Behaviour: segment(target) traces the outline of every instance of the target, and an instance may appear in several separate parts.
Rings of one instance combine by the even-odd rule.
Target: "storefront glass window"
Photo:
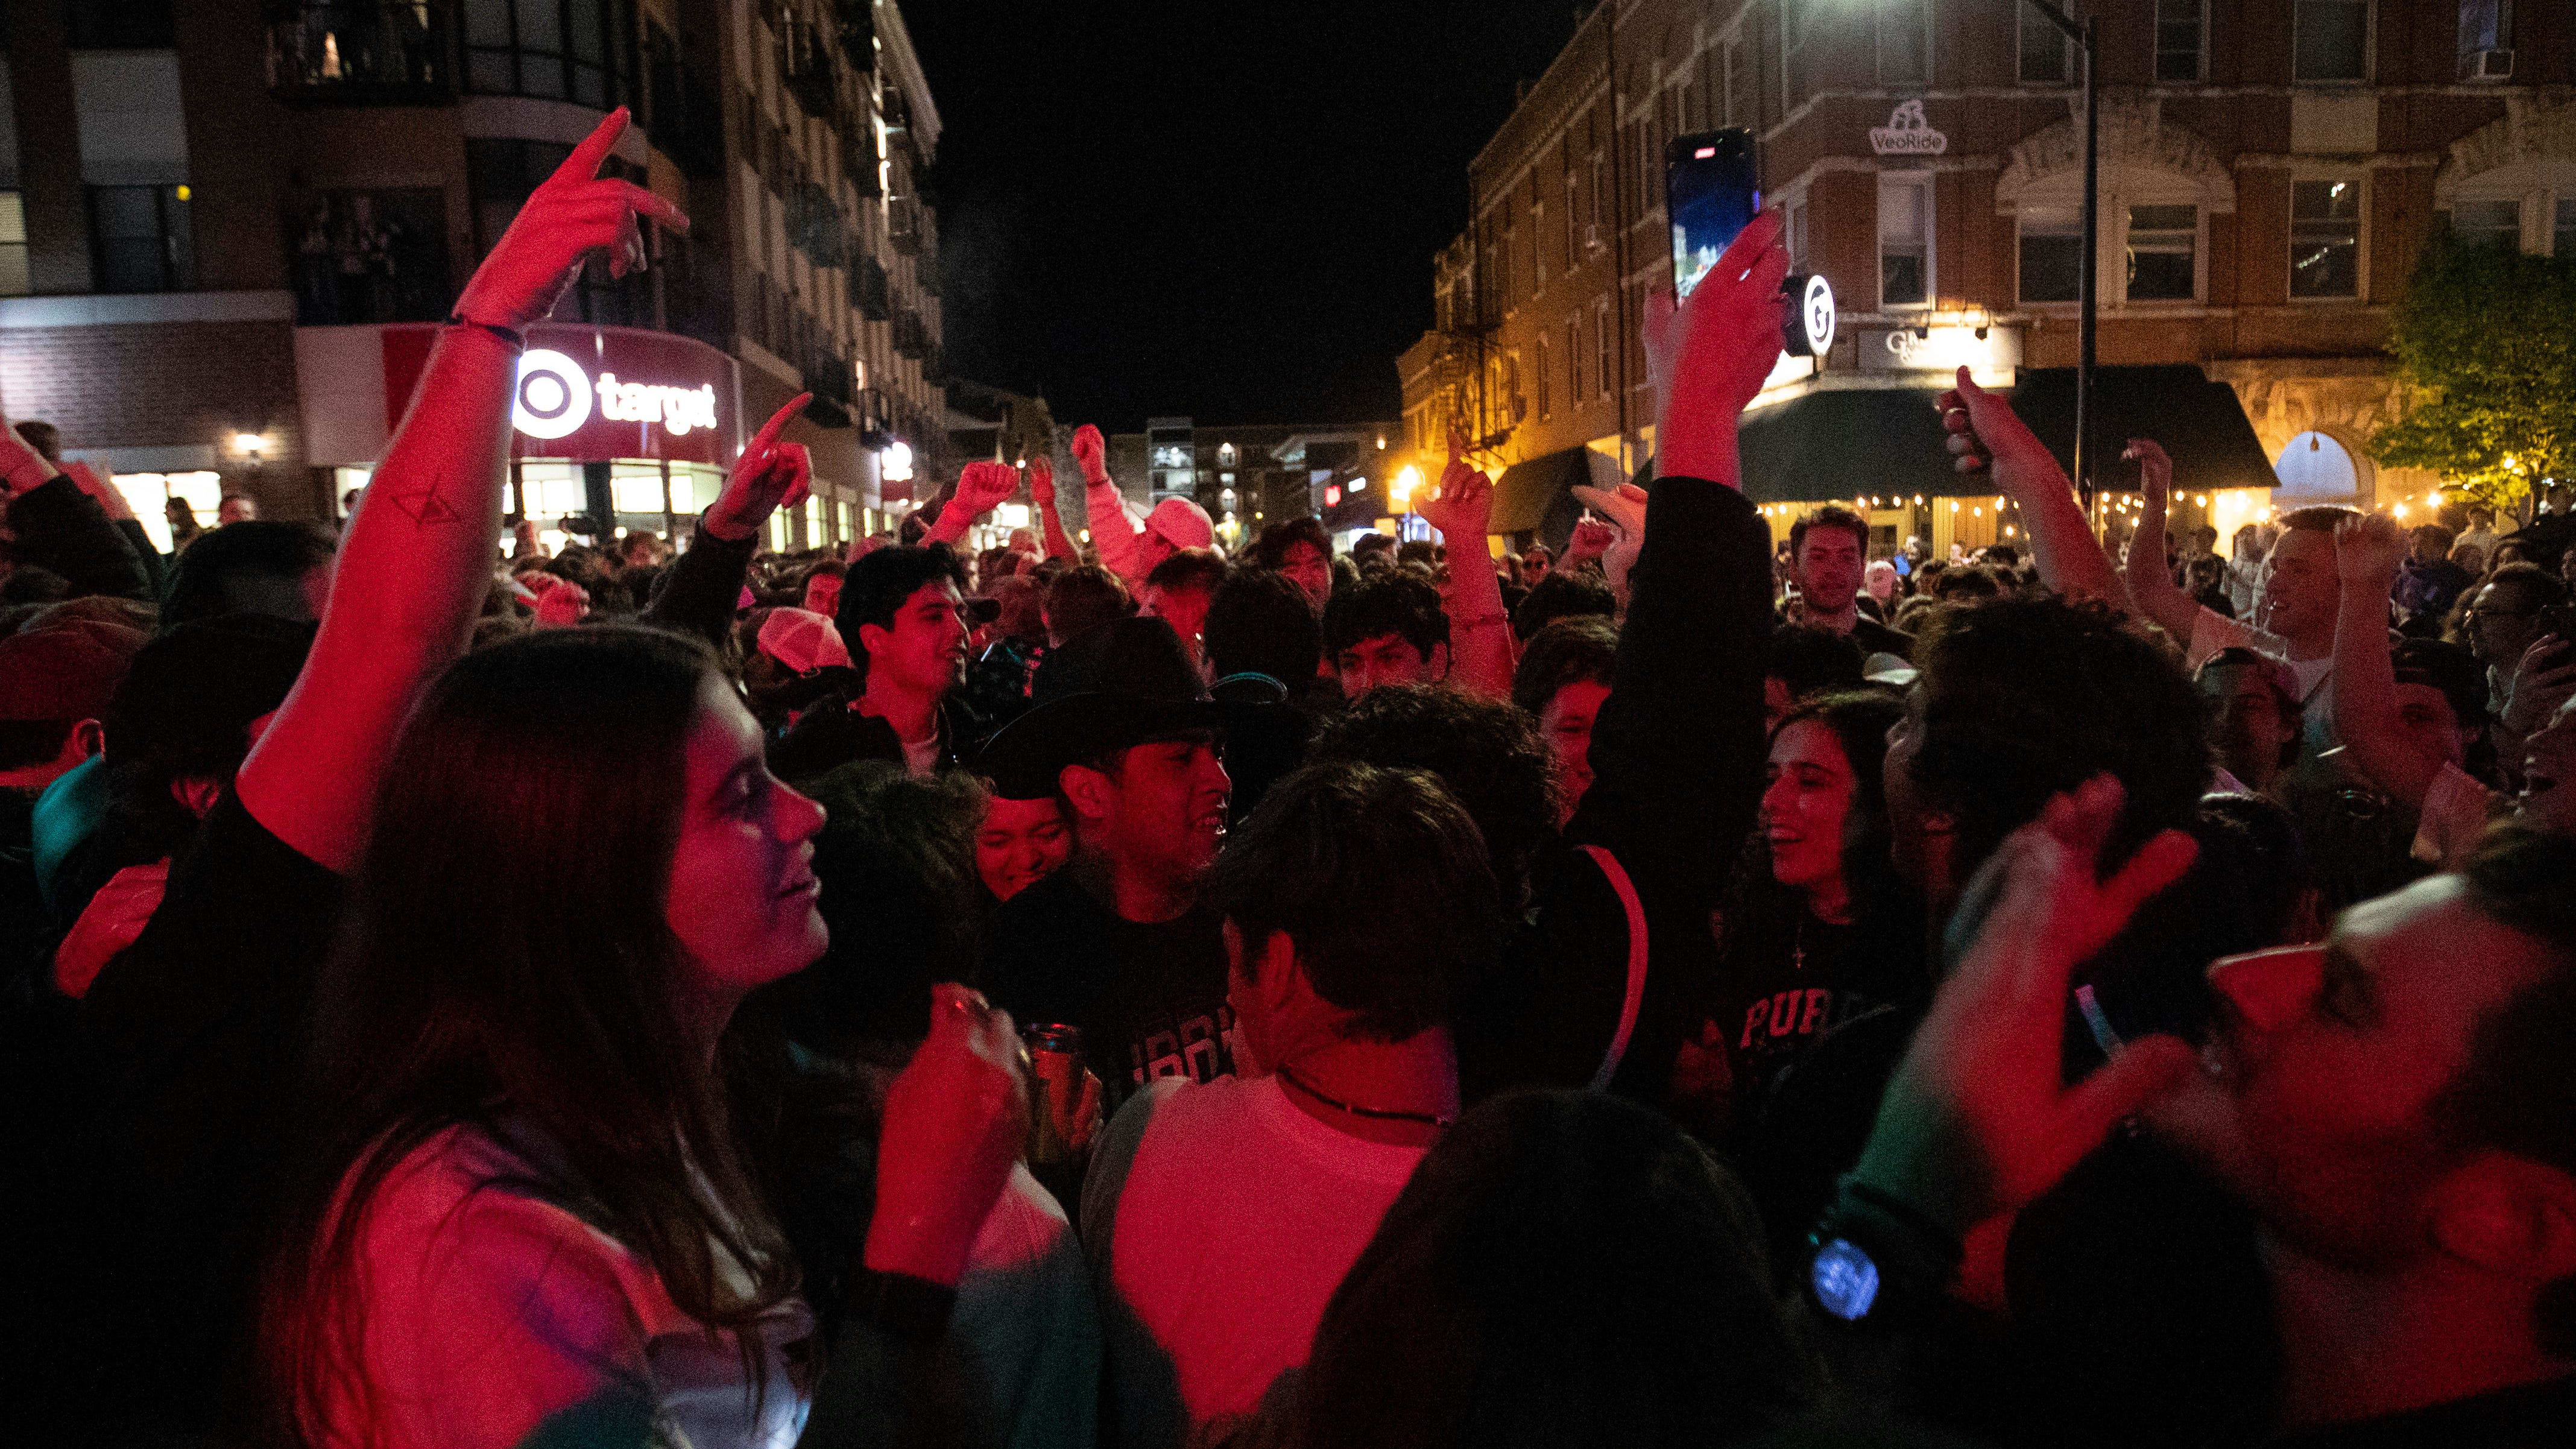
[[[14,190],[0,192],[0,296],[27,295],[30,289],[29,249],[24,220],[23,194]]]
[[[613,508],[620,514],[660,515],[664,510],[661,473],[658,464],[620,464],[612,465],[611,488]]]
[[[580,465],[576,463],[523,461],[520,466],[520,487],[526,516],[549,520],[582,514],[587,511],[587,499]]]

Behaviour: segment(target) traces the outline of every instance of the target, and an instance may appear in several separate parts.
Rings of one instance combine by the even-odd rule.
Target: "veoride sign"
[[[739,453],[741,442],[738,365],[733,358],[693,339],[645,329],[597,327],[549,323],[530,326],[515,380],[512,413],[512,456],[585,460],[649,459],[729,465]],[[387,426],[393,427],[408,402],[437,329],[394,326],[383,329]]]

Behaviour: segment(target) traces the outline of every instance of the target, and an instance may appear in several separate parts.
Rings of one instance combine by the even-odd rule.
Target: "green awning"
[[[2144,437],[2158,441],[2174,460],[2176,490],[2187,492],[2279,486],[2268,457],[2231,386],[2208,379],[2195,364],[2099,367],[2095,373],[2093,438],[2099,450],[2093,473],[2107,492],[2135,491],[2138,469],[2118,457],[2129,438]],[[2015,410],[2067,469],[2072,467],[2076,369],[2023,369],[2011,398]]]
[[[1495,482],[1490,533],[1502,535],[1533,533],[1555,546],[1568,536],[1583,507],[1568,491],[1578,483],[1614,489],[1625,479],[1614,459],[1579,445],[1508,466]]]
[[[1755,503],[1818,502],[1882,495],[1987,496],[1996,491],[1982,474],[1961,475],[1954,470],[1936,406],[1940,388],[1920,387],[1818,389],[1784,402],[1751,410],[1740,421],[1739,444],[1745,493]]]

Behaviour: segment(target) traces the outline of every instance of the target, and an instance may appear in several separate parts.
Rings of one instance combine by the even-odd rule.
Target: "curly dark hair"
[[[855,658],[863,654],[858,630],[865,624],[890,629],[904,602],[922,588],[945,578],[963,594],[969,589],[965,565],[944,543],[925,546],[901,545],[874,550],[846,569],[835,624]]]
[[[1450,626],[1437,588],[1424,578],[1399,570],[1365,576],[1356,588],[1335,591],[1327,605],[1323,623],[1325,647],[1332,655],[1363,641],[1394,633],[1411,645],[1427,660],[1435,648],[1449,643]]]
[[[1999,599],[1958,611],[1918,645],[1921,736],[1911,767],[1912,782],[1955,821],[1954,873],[1963,881],[2014,829],[2036,817],[2049,798],[2106,771],[2119,779],[2128,794],[2121,818],[2108,840],[2106,864],[2116,866],[2159,830],[2188,826],[2210,774],[2203,699],[2170,655],[2128,629],[2124,617],[2100,605],[2039,596]]]
[[[1532,716],[1514,705],[1437,686],[1391,685],[1372,690],[1324,727],[1306,756],[1310,762],[1349,760],[1391,768],[1422,769],[1440,778],[1479,826],[1506,906],[1515,908],[1526,896],[1531,868],[1541,848],[1554,836],[1558,816],[1553,758]]]
[[[1284,566],[1288,549],[1299,543],[1311,545],[1328,563],[1334,556],[1331,540],[1320,520],[1309,515],[1268,524],[1261,531],[1251,549],[1251,559],[1259,568],[1276,571]]]
[[[1534,585],[1511,616],[1511,627],[1516,638],[1526,643],[1557,619],[1584,616],[1616,617],[1616,599],[1603,579],[1592,573],[1550,572]]]
[[[1276,932],[1290,937],[1301,970],[1323,1000],[1354,1014],[1347,1032],[1359,1040],[1401,1041],[1449,1020],[1460,1002],[1492,975],[1501,956],[1504,919],[1485,845],[1473,821],[1441,782],[1426,771],[1335,761],[1306,766],[1271,788],[1200,882],[1199,903],[1235,925],[1249,954]]]
[[[1764,675],[1782,680],[1793,702],[1827,691],[1857,689],[1864,681],[1864,651],[1850,635],[1807,625],[1786,625],[1775,629],[1770,639]]]
[[[1613,684],[1619,635],[1609,618],[1589,614],[1555,619],[1530,638],[1514,672],[1513,702],[1536,717],[1560,689],[1577,681],[1591,681],[1606,685]]]
[[[1068,570],[1049,584],[1042,609],[1050,635],[1067,641],[1088,630],[1129,616],[1136,608],[1125,583],[1113,572],[1099,565],[1081,565]]]
[[[1283,574],[1257,567],[1236,569],[1215,588],[1203,626],[1203,644],[1218,678],[1255,671],[1278,679],[1294,695],[1316,677],[1321,658],[1321,629],[1304,589]]]

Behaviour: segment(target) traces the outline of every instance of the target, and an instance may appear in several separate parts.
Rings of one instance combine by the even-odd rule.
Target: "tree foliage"
[[[2446,488],[2462,490],[2501,510],[2521,508],[2537,477],[2576,477],[2576,260],[2526,256],[2500,245],[2437,237],[2396,310],[2389,343],[2410,398],[2405,416],[2375,433],[2368,450],[2382,463],[2425,468],[2443,475]]]

